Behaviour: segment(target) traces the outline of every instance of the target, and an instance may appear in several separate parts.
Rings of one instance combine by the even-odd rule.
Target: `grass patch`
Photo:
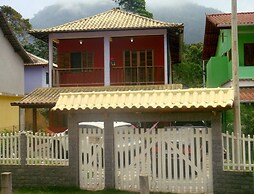
[[[13,190],[13,194],[137,194],[137,192],[130,192],[114,190],[110,190],[94,191],[90,191],[82,190],[78,188],[72,187],[42,187],[38,188],[34,187],[36,188],[23,188],[15,189]]]
[[[78,188],[74,187],[34,187],[32,188],[23,188],[15,189],[13,190],[13,194],[137,194],[140,192],[133,192],[114,190],[110,189],[99,191],[88,191],[82,190]],[[150,194],[159,194],[161,193],[150,192]],[[167,194],[166,193],[163,193],[163,194]],[[167,193],[168,194],[170,194],[171,193]]]

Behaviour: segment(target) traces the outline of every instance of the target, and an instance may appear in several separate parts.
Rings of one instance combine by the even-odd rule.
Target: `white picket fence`
[[[32,134],[34,133],[28,132],[27,135],[27,164],[30,165],[68,165],[69,162],[68,157],[68,135],[67,135],[63,133],[55,134],[38,133]]]
[[[228,131],[227,132],[222,134],[222,142],[224,162],[223,161],[224,170],[229,171],[253,171],[254,169],[254,136],[247,135],[249,136],[246,137],[243,133],[241,137],[236,135],[232,132],[230,135]]]
[[[21,149],[27,149],[27,155],[26,159],[27,165],[56,165],[65,166],[69,164],[68,155],[68,134],[63,133],[55,134],[37,133],[33,134],[32,132],[23,132],[26,137],[26,147],[22,147],[21,142],[21,132],[13,133],[6,133],[0,134],[0,164],[5,165],[21,165]]]
[[[19,165],[20,163],[20,133],[16,133],[12,134],[8,133],[2,133],[4,134],[0,134],[0,164],[3,165]]]

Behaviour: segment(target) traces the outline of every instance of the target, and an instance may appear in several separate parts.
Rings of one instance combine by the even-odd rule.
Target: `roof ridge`
[[[97,17],[101,15],[111,11],[112,10],[108,10],[108,11],[96,14],[97,15],[89,16],[85,17],[77,20],[68,22],[63,24],[51,27],[43,29],[35,29],[31,31],[42,30],[46,30],[44,31],[51,29],[57,28],[68,25],[78,23],[78,22],[87,20],[91,18]]]
[[[144,16],[142,16],[138,14],[127,11],[126,11],[119,9],[113,8],[112,10],[118,11],[124,13],[137,17],[141,18],[155,22],[166,24],[180,24],[178,25],[182,24],[181,25],[184,23],[179,23],[169,22],[161,21],[153,18],[149,18]]]
[[[138,19],[142,19],[148,22],[152,22],[156,24],[159,24],[164,25],[170,27],[179,26],[183,26],[183,23],[176,23],[170,22],[160,21],[156,19],[144,17],[134,13],[122,10],[115,8],[114,8],[107,11],[91,16],[86,17],[73,21],[68,22],[60,25],[47,28],[43,29],[35,29],[28,31],[31,33],[41,32],[52,31],[69,26],[81,23],[82,22],[88,21],[94,18],[95,19],[100,17],[101,16],[113,13],[118,13],[123,14],[126,16],[134,17]]]

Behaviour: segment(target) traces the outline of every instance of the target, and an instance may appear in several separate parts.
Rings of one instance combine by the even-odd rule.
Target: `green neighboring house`
[[[231,28],[231,14],[227,14],[212,14],[206,16],[206,22],[204,39],[203,56],[203,60],[207,62],[206,65],[206,87],[210,88],[221,87],[232,87],[232,51]],[[237,13],[238,25],[238,39],[239,61],[239,77],[240,95],[241,103],[247,103],[248,106],[253,106],[254,100],[254,12],[248,12],[244,13]],[[227,112],[224,116],[224,121],[225,128],[223,129],[228,129],[228,123],[231,123],[232,119],[232,114]],[[245,125],[243,120],[242,124]]]
[[[214,14],[206,16],[206,23],[204,41],[203,60],[207,60],[207,87],[211,88],[214,87],[228,87],[231,85],[232,75],[232,70],[231,51],[232,47],[231,38],[231,14]],[[250,12],[246,13],[238,13],[238,33],[239,67],[239,72],[240,86],[245,87],[254,86],[254,22],[254,12]]]

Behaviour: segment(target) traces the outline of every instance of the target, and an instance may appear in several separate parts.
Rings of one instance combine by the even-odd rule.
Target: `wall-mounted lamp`
[[[83,44],[83,40],[79,40],[79,44],[82,45]]]
[[[134,40],[131,36],[130,41],[130,42],[134,42]]]

